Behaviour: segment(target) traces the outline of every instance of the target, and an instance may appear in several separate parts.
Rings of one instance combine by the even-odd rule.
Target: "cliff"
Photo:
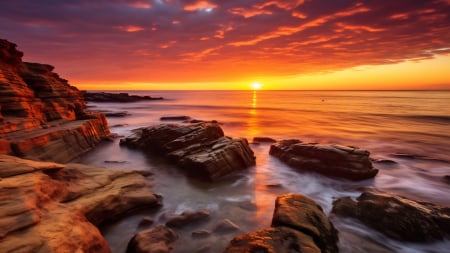
[[[0,154],[6,154],[41,160],[49,160],[65,163],[95,146],[101,139],[109,135],[109,129],[103,114],[89,114],[85,112],[86,105],[82,93],[53,71],[54,67],[44,64],[22,62],[23,53],[16,49],[16,45],[0,38]]]

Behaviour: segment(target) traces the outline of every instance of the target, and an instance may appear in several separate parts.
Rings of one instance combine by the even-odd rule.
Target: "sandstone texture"
[[[284,252],[333,253],[340,252],[337,246],[338,238],[337,231],[318,205],[312,200],[301,194],[288,194],[277,197],[275,204],[275,209],[272,221],[272,227],[236,237],[232,240],[224,252],[231,253],[272,252],[270,253]]]
[[[373,167],[369,157],[370,153],[366,150],[333,144],[327,144],[303,143],[298,140],[283,140],[270,146],[270,154],[278,158],[290,166],[300,170],[316,172],[327,176],[348,179],[357,181],[375,177],[379,171]]]
[[[250,166],[255,165],[255,159],[254,154],[245,138],[233,138],[225,137],[223,131],[217,122],[200,122],[199,123],[183,124],[163,124],[151,127],[138,129],[134,130],[134,134],[126,138],[121,140],[121,144],[133,148],[141,149],[149,153],[165,155],[169,161],[175,163],[189,174],[191,174],[212,180],[215,180],[237,171],[242,170]]]
[[[85,112],[86,105],[81,92],[55,73],[52,66],[44,64],[22,62],[23,53],[15,49],[16,45],[0,38],[0,154],[8,154],[32,159],[49,160],[60,162],[67,162],[90,149],[99,143],[101,139],[109,135],[109,129],[104,116],[99,114]]]
[[[136,208],[160,206],[160,197],[150,191],[149,181],[139,172],[110,170],[103,168],[74,164],[63,165],[55,163],[31,161],[0,154],[0,248],[2,252],[110,252],[110,248],[96,227],[105,222],[116,219]]]
[[[154,227],[140,232],[135,235],[130,241],[128,245],[126,253],[169,253],[173,248],[173,243],[179,238],[175,231],[162,225],[159,225]]]
[[[378,192],[367,192],[362,193],[355,201],[348,197],[337,199],[333,204],[333,208],[332,212],[341,216],[356,218],[368,226],[394,239],[402,241],[419,242],[427,242],[446,239],[450,238],[450,208],[438,206],[430,203],[415,201],[404,197]]]
[[[150,100],[161,100],[164,98],[160,97],[141,96],[135,95],[130,95],[127,93],[118,93],[96,92],[87,92],[85,91],[81,94],[83,94],[85,101],[96,102],[117,102],[121,103],[136,102]]]

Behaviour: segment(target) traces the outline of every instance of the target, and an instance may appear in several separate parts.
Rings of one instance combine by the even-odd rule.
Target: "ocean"
[[[162,123],[159,117],[183,115],[202,120],[218,120],[227,136],[247,138],[251,142],[254,137],[270,137],[276,139],[299,139],[305,142],[334,143],[358,147],[370,151],[372,158],[392,160],[397,163],[374,163],[381,172],[373,179],[360,182],[332,179],[317,174],[298,171],[288,167],[269,154],[270,144],[250,144],[257,158],[256,166],[214,184],[187,177],[171,164],[159,157],[145,155],[141,152],[118,146],[119,139],[103,143],[93,150],[79,158],[75,162],[129,170],[147,170],[153,173],[153,192],[163,195],[163,206],[157,210],[145,210],[103,228],[102,232],[110,244],[113,252],[125,252],[128,241],[135,233],[144,228],[137,225],[145,217],[152,217],[156,224],[163,223],[165,214],[202,209],[209,209],[212,214],[209,222],[177,231],[180,235],[174,252],[222,252],[230,240],[237,235],[270,226],[276,196],[286,193],[302,193],[314,199],[329,216],[334,199],[345,196],[358,197],[362,189],[369,187],[437,204],[450,206],[450,183],[443,178],[450,173],[450,91],[274,91],[259,90],[255,91],[119,91],[138,95],[163,96],[164,100],[129,103],[88,103],[91,110],[120,112],[127,111],[130,116],[107,119],[112,132],[124,136],[129,135],[133,129]],[[341,252],[440,252],[450,252],[450,241],[423,244],[403,243],[388,238],[356,221],[331,215],[331,220],[339,231]],[[229,219],[240,227],[239,231],[227,234],[213,234],[206,238],[193,239],[190,232],[203,229],[212,230],[215,224],[224,219]],[[119,163],[105,163],[105,161],[116,161]],[[274,184],[282,187],[267,187]]]

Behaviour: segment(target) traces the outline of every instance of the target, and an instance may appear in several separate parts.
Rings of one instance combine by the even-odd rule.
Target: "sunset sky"
[[[261,83],[263,89],[450,89],[450,0],[342,0],[336,1],[314,0],[225,0],[39,0],[0,1],[0,37],[18,44],[18,49],[25,52],[24,60],[51,64],[56,67],[55,71],[81,89],[113,90],[122,89],[247,89],[255,82]]]

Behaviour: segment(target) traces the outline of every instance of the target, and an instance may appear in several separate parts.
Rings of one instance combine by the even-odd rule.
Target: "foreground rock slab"
[[[110,252],[110,248],[96,226],[115,220],[134,209],[148,207],[155,207],[160,205],[160,197],[150,191],[149,181],[138,172],[109,170],[110,169],[74,164],[63,165],[52,163],[45,163],[20,159],[15,157],[0,155],[0,173],[2,177],[0,181],[0,248],[2,252]]]
[[[301,194],[287,194],[277,197],[275,204],[275,209],[272,221],[272,227],[236,237],[230,243],[224,252],[231,253],[274,252],[272,253],[283,252],[334,253],[339,251],[337,246],[338,238],[337,231],[323,212],[321,207],[312,200]]]
[[[278,158],[292,167],[300,170],[316,172],[327,176],[348,179],[357,181],[375,177],[379,171],[373,167],[369,157],[370,153],[367,151],[355,148],[332,144],[327,145],[311,143],[303,143],[298,140],[283,140],[270,146],[270,154]]]
[[[169,161],[177,164],[180,168],[184,169],[187,173],[212,180],[215,180],[237,171],[242,170],[250,166],[255,165],[255,157],[245,138],[233,138],[225,137],[223,131],[217,122],[200,122],[199,123],[183,124],[163,124],[146,128],[136,129],[133,135],[121,140],[120,144],[133,148],[137,148],[149,153],[165,155]]]
[[[341,216],[356,218],[368,226],[375,229],[392,238],[397,240],[415,242],[426,242],[440,240],[450,237],[450,207],[443,207],[425,202],[418,202],[407,198],[386,193],[364,192],[355,200],[348,197],[337,199],[333,204],[333,208],[332,212]]]

